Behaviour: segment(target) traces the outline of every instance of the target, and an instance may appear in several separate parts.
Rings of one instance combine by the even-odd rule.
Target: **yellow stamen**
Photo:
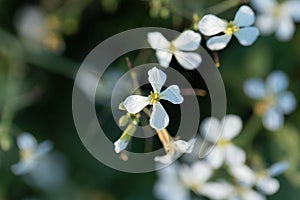
[[[237,26],[231,21],[230,21],[227,26],[226,30],[223,32],[226,34],[232,35],[233,34],[238,31],[239,31],[240,28]]]
[[[150,92],[150,102],[153,104],[157,103],[160,99],[160,97],[159,93],[156,93]]]
[[[221,139],[216,143],[221,146],[226,146],[230,144],[230,142],[226,140],[222,139]]]

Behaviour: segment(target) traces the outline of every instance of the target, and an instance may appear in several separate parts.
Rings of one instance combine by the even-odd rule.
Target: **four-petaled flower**
[[[132,114],[135,114],[139,112],[148,105],[153,105],[153,110],[150,117],[150,126],[158,130],[161,130],[167,127],[169,123],[169,117],[167,113],[159,101],[162,100],[167,100],[174,104],[181,104],[183,101],[183,97],[181,96],[179,87],[176,85],[172,85],[162,92],[160,92],[166,80],[166,74],[162,71],[155,67],[148,71],[148,79],[153,89],[153,90],[148,97],[137,95],[132,95],[126,98],[124,105],[127,111]]]
[[[295,26],[294,22],[300,22],[300,1],[296,0],[289,0],[282,2],[284,3],[279,3],[275,0],[252,0],[251,2],[253,6],[258,12],[259,14],[257,18],[256,24],[260,31],[262,35],[268,35],[275,32],[276,36],[279,40],[284,41],[290,40],[293,36],[296,27]]]
[[[258,101],[254,108],[256,114],[263,116],[263,124],[266,129],[273,131],[275,131],[281,128],[284,122],[284,114],[289,114],[295,110],[297,102],[295,96],[290,92],[286,90],[289,84],[289,81],[287,76],[284,72],[280,71],[274,71],[267,77],[265,83],[261,79],[257,78],[251,78],[246,81],[244,85],[244,90],[246,95]]]
[[[241,6],[237,12],[233,21],[228,22],[214,15],[209,14],[204,16],[199,23],[199,29],[202,34],[209,36],[215,35],[223,32],[224,34],[219,36],[215,36],[211,38],[207,41],[207,47],[212,50],[220,50],[226,47],[233,35],[237,38],[240,44],[244,46],[249,46],[253,44],[259,35],[259,30],[255,27],[250,26],[255,22],[255,15],[253,11],[250,7],[246,6]]]
[[[169,67],[173,54],[178,62],[186,69],[191,70],[197,68],[201,64],[202,60],[201,56],[198,53],[188,52],[185,51],[194,51],[198,49],[200,45],[201,39],[201,35],[191,30],[187,30],[182,33],[174,40],[170,42],[159,32],[152,32],[148,33],[148,41],[151,47],[156,50],[156,56],[160,64],[164,67]]]
[[[51,150],[53,146],[51,142],[49,141],[45,141],[39,144],[38,145],[36,140],[31,134],[27,133],[24,133],[17,137],[17,144],[20,150],[20,160],[17,164],[13,164],[11,168],[14,174],[19,175],[25,174],[35,169],[36,166],[41,158]]]
[[[229,166],[238,165],[245,162],[246,156],[244,151],[240,148],[232,144],[231,140],[239,134],[242,128],[242,121],[239,116],[233,115],[228,115],[223,118],[221,122],[216,118],[212,117],[204,120],[201,125],[201,132],[205,139],[210,142],[214,144],[214,146],[211,151],[206,158],[213,168],[219,168],[223,164],[224,160]]]

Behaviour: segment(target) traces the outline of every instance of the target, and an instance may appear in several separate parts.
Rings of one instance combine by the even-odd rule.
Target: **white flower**
[[[240,185],[239,186],[235,186],[234,192],[233,192],[231,197],[227,199],[232,200],[266,200],[266,197],[251,188]]]
[[[284,41],[290,40],[293,36],[296,28],[294,22],[300,22],[300,0],[289,0],[279,3],[275,0],[252,0],[251,2],[253,6],[258,12],[259,14],[257,18],[256,24],[260,30],[262,35],[269,35],[275,32],[276,36],[279,40]]]
[[[157,156],[153,159],[157,162],[159,162],[167,165],[171,163],[178,158],[181,154],[186,153],[191,153],[193,149],[196,139],[192,139],[187,142],[182,140],[171,140],[168,145],[168,151],[166,155],[162,156]]]
[[[25,174],[35,169],[36,166],[40,159],[50,151],[53,147],[52,143],[49,141],[45,141],[39,144],[38,145],[36,140],[31,134],[27,133],[22,133],[17,139],[17,144],[20,150],[20,160],[18,163],[11,166],[12,171],[17,175],[20,175]]]
[[[242,128],[242,121],[239,116],[233,115],[228,115],[223,118],[221,122],[217,119],[213,117],[204,120],[201,125],[201,132],[205,139],[214,144],[215,144],[208,156],[206,157],[207,161],[211,164],[211,166],[215,168],[219,168],[225,161],[229,166],[238,165],[245,162],[246,156],[244,151],[240,148],[231,143],[231,140],[239,134]]]
[[[185,186],[193,191],[198,194],[203,195],[212,199],[225,199],[231,194],[232,190],[232,186],[229,185],[224,182],[207,182],[211,176],[212,175],[212,171],[211,167],[208,163],[201,161],[195,161],[197,162],[193,163],[191,167],[185,165],[180,168],[179,173],[180,178],[182,182]]]
[[[190,200],[190,193],[187,187],[183,184],[178,175],[179,166],[175,163],[159,171],[158,172],[159,178],[154,187],[154,193],[157,198],[164,200],[171,200],[169,199],[176,200]]]
[[[156,50],[156,56],[160,64],[164,67],[169,67],[173,54],[178,62],[186,69],[191,70],[197,68],[201,64],[202,60],[201,56],[197,53],[187,52],[185,51],[193,51],[199,48],[201,40],[201,35],[191,30],[187,30],[182,33],[174,40],[170,42],[159,32],[152,32],[148,33],[148,41],[151,47]]]
[[[272,165],[272,166],[265,170],[258,171],[254,171],[247,166],[245,165],[235,166],[231,167],[229,171],[232,176],[236,178],[237,181],[245,187],[251,187],[256,186],[257,189],[262,193],[266,195],[271,195],[275,193],[279,190],[280,185],[278,181],[274,178],[273,177],[278,175],[286,171],[289,165],[287,162],[280,162]]]
[[[254,109],[254,110],[258,115],[262,115],[262,119],[264,127],[269,130],[275,131],[281,128],[284,122],[284,114],[289,114],[295,110],[297,102],[295,96],[290,92],[286,90],[289,84],[289,81],[287,75],[281,71],[273,71],[267,78],[265,82],[263,80],[256,78],[252,78],[246,81],[244,85],[244,91],[246,95],[258,101]]]
[[[215,35],[223,32],[224,34],[219,36],[215,36],[211,38],[207,41],[207,47],[212,50],[220,50],[225,48],[231,39],[233,34],[237,38],[240,44],[244,46],[249,46],[253,44],[256,40],[259,35],[259,30],[255,27],[251,26],[255,20],[255,15],[253,11],[250,7],[246,6],[241,6],[237,12],[233,21],[228,21],[221,19],[214,15],[209,14],[204,16],[199,23],[199,29],[202,34],[209,36]]]
[[[129,143],[129,140],[122,139],[118,139],[115,143],[114,141],[115,148],[115,152],[117,153],[121,153],[120,152],[126,149]]]
[[[126,98],[124,105],[127,111],[132,114],[135,114],[141,111],[145,106],[149,105],[153,105],[153,110],[150,117],[150,126],[158,130],[161,130],[167,127],[169,123],[169,117],[167,113],[159,101],[162,100],[167,100],[174,104],[179,104],[183,102],[183,97],[181,96],[179,87],[176,85],[172,85],[162,92],[161,91],[162,87],[166,80],[166,74],[160,70],[155,67],[148,71],[149,78],[148,79],[152,87],[154,92],[151,92],[149,96],[147,97],[142,96],[138,95],[132,95]]]

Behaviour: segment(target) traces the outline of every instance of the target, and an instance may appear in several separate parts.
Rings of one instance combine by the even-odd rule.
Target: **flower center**
[[[234,25],[235,24],[231,21],[230,21],[227,26],[225,31],[223,32],[226,34],[232,35],[233,34],[238,31],[239,31],[240,28],[238,26]]]
[[[172,42],[169,47],[169,49],[172,53],[176,51],[176,48],[173,44]]]
[[[283,13],[282,10],[283,10],[281,5],[278,5],[274,7],[271,11],[273,15],[274,16],[278,18],[280,18],[281,17]]]
[[[30,160],[32,157],[34,153],[34,151],[30,149],[26,150],[24,150],[20,151],[20,154],[21,160],[26,161]]]
[[[260,116],[264,115],[267,110],[271,107],[276,104],[276,98],[272,97],[268,97],[266,98],[262,101],[259,102],[254,105],[254,112],[259,116]]]
[[[230,142],[224,139],[221,139],[216,143],[220,146],[228,146],[226,145],[230,144]]]
[[[157,103],[160,99],[160,97],[159,93],[156,93],[150,92],[150,102],[153,104]]]

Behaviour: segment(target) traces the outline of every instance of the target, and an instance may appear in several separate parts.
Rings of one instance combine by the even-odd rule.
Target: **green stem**
[[[241,134],[238,138],[234,140],[234,143],[240,146],[246,146],[252,144],[253,141],[257,135],[260,131],[262,127],[261,124],[261,118],[254,114],[253,114],[248,121]]]

